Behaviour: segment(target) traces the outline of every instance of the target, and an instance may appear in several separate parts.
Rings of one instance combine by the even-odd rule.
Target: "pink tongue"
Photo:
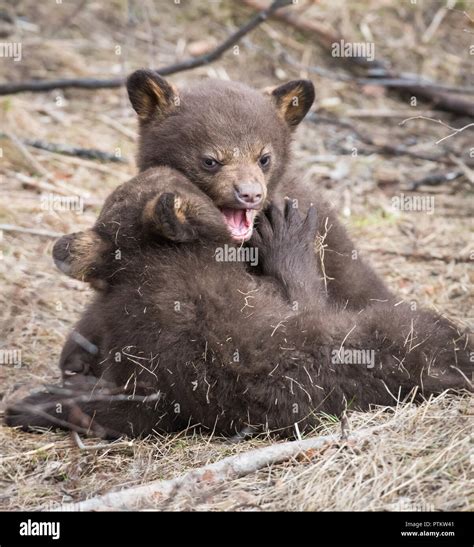
[[[244,234],[250,226],[249,220],[246,214],[246,210],[242,209],[234,209],[224,208],[221,210],[225,218],[227,224],[233,233],[240,233]]]

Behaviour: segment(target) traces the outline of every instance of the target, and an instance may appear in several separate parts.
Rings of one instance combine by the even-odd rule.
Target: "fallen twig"
[[[33,188],[48,192],[65,196],[77,195],[82,198],[85,207],[93,206],[97,207],[102,205],[103,201],[97,198],[91,197],[88,192],[76,187],[75,189],[60,180],[54,179],[54,184],[46,181],[37,179],[33,177],[17,171],[6,170],[5,173],[13,179],[16,179],[21,182],[23,187],[29,189]]]
[[[35,173],[44,176],[48,181],[51,177],[51,174],[34,158],[27,149],[24,142],[21,141],[17,136],[9,132],[4,133],[0,133],[0,137],[4,137],[8,138],[11,142],[30,165]]]
[[[34,140],[26,139],[21,142],[27,145],[39,149],[66,155],[70,156],[74,156],[87,159],[108,162],[128,163],[126,159],[107,152],[94,149],[75,147],[64,144],[56,143],[52,143],[40,140]]]
[[[14,460],[21,457],[29,457],[36,454],[55,448],[57,448],[57,443],[52,442],[35,449],[30,450],[25,452],[17,453],[11,456],[5,456],[7,457],[1,456],[0,459],[0,464],[3,464],[8,461]]]
[[[123,441],[104,442],[92,444],[85,444],[80,437],[77,431],[71,431],[71,437],[75,445],[82,451],[109,450],[115,448],[129,448],[133,446],[133,440]]]
[[[461,256],[456,257],[452,256],[440,255],[434,255],[425,253],[415,252],[410,252],[398,251],[378,248],[376,249],[367,249],[367,251],[376,254],[382,254],[395,256],[399,256],[416,260],[425,261],[442,261],[448,263],[454,262],[455,263],[468,263],[473,260],[468,256],[465,257]]]
[[[460,94],[474,94],[474,86],[455,86],[446,84],[442,84],[426,78],[416,77],[412,74],[401,73],[394,77],[383,77],[379,76],[365,77],[359,77],[352,74],[340,73],[318,66],[308,66],[302,63],[297,60],[287,52],[283,52],[280,57],[283,61],[292,66],[318,75],[325,78],[338,81],[352,82],[358,85],[375,85],[390,88],[392,87],[397,88],[422,87],[444,92],[448,92]],[[264,48],[258,47],[252,44],[252,48],[263,50]]]
[[[460,133],[469,128],[474,128],[474,123],[470,123],[466,125],[459,128],[455,128],[444,122],[442,120],[430,118],[426,116],[413,116],[399,122],[399,125],[403,125],[407,122],[416,119],[420,119],[434,122],[444,126],[450,129],[453,132],[449,134],[436,141],[435,144],[438,144],[447,139],[459,133]]]
[[[356,127],[351,123],[345,120],[321,115],[312,112],[307,115],[305,119],[314,123],[323,123],[330,124],[349,129],[363,143],[376,149],[377,152],[383,155],[396,156],[406,155],[413,158],[429,161],[438,162],[450,165],[456,165],[456,161],[446,152],[445,154],[433,154],[417,152],[400,145],[393,145],[387,142],[383,142],[376,140]],[[465,163],[469,166],[474,165],[474,161],[469,161]]]
[[[42,150],[42,154],[49,154],[59,160],[63,163],[67,163],[75,165],[81,165],[93,170],[112,175],[115,179],[125,181],[130,179],[130,174],[122,172],[118,170],[112,168],[104,164],[95,162],[95,161],[84,158],[77,157],[64,155],[59,153],[47,150]]]
[[[454,97],[445,92],[440,91],[428,83],[422,85],[409,82],[399,74],[389,69],[388,63],[383,60],[375,60],[369,61],[363,57],[339,57],[338,60],[342,63],[352,72],[361,67],[367,69],[368,83],[376,85],[379,78],[394,80],[404,80],[403,84],[395,84],[391,87],[401,92],[408,92],[420,98],[431,102],[435,108],[455,113],[474,117],[474,102],[470,102],[464,99]],[[333,43],[350,42],[332,28],[317,21],[301,17],[287,10],[282,10],[270,14],[270,15],[296,28],[302,32],[306,32],[313,38],[331,55]],[[255,9],[263,9],[266,3],[261,0],[242,0],[245,5]]]
[[[452,154],[451,157],[454,163],[460,168],[460,172],[466,176],[466,177],[473,186],[474,184],[474,172],[472,168],[472,162],[471,164]]]
[[[305,453],[323,448],[326,444],[344,442],[339,434],[335,434],[301,440],[281,443],[235,455],[191,471],[175,478],[168,480],[161,480],[92,498],[81,502],[63,505],[58,511],[67,510],[88,511],[114,509],[135,509],[142,503],[147,501],[153,504],[164,500],[179,488],[204,487],[211,487],[221,483],[237,479],[270,465],[278,464]],[[355,432],[349,436],[349,443],[368,437],[387,425],[383,424]]]
[[[113,162],[128,163],[123,157],[118,157],[113,154],[95,149],[83,148],[57,143],[51,143],[46,141],[35,139],[21,139],[10,133],[0,133],[0,138],[5,137],[9,138],[15,144],[22,154],[32,165],[36,172],[46,177],[50,175],[28,152],[24,145],[47,151],[70,156],[74,156],[86,159]]]
[[[424,33],[422,37],[422,43],[427,43],[431,41],[441,23],[450,9],[454,7],[456,0],[448,0],[447,5],[439,8],[432,20],[430,24]]]
[[[6,231],[22,233],[52,238],[56,239],[62,237],[64,234],[57,232],[39,229],[29,228],[8,224],[0,224],[0,231]]]
[[[119,122],[108,116],[104,114],[100,114],[97,118],[107,125],[112,128],[124,135],[132,141],[137,141],[138,135],[136,131],[130,129]]]
[[[280,8],[291,4],[293,0],[274,0],[270,6],[264,8],[244,25],[238,29],[222,43],[210,52],[197,57],[192,57],[182,62],[157,69],[157,73],[164,76],[191,69],[211,63],[223,55],[222,54],[238,43],[240,39],[259,25]],[[58,89],[74,88],[87,89],[93,89],[118,88],[125,84],[125,78],[121,77],[105,79],[84,78],[49,80],[36,80],[14,83],[8,83],[0,84],[0,95],[12,94],[29,91],[32,92],[43,92]]]
[[[417,190],[421,186],[436,186],[448,182],[455,180],[464,174],[462,170],[451,170],[446,172],[440,173],[433,173],[415,181],[410,184],[410,190]]]

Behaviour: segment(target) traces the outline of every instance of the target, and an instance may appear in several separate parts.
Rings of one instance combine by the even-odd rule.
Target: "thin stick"
[[[446,255],[435,255],[423,253],[415,252],[414,253],[399,251],[378,248],[376,249],[367,249],[367,251],[376,254],[382,254],[395,256],[399,256],[411,259],[423,261],[442,261],[448,263],[454,262],[455,263],[468,263],[473,260],[468,256],[465,257],[461,256],[457,257]]]
[[[105,124],[113,128],[128,138],[133,141],[137,140],[138,136],[137,132],[130,129],[119,122],[108,116],[104,114],[102,114],[97,117]]]
[[[69,164],[85,166],[86,168],[112,175],[117,179],[125,181],[130,179],[130,175],[117,170],[102,164],[90,160],[77,157],[73,156],[68,156],[47,150],[41,150],[42,155],[50,155],[54,157],[52,158],[58,160],[62,163],[69,163]]]
[[[7,174],[13,178],[15,178],[27,187],[38,188],[38,189],[66,196],[77,195],[83,198],[84,206],[102,206],[103,201],[95,198],[89,197],[89,192],[86,191],[80,188],[74,188],[66,184],[62,181],[54,180],[54,184],[42,180],[38,180],[21,172],[15,172],[7,170]]]
[[[4,457],[0,457],[0,465],[8,461],[20,458],[21,457],[27,457],[53,448],[57,448],[57,443],[52,442],[38,448],[27,451],[21,453],[17,453],[13,455]]]
[[[377,77],[375,76],[362,78],[351,74],[337,72],[318,66],[312,66],[307,63],[301,63],[286,51],[280,54],[279,59],[293,67],[306,72],[317,74],[324,78],[337,81],[350,82],[361,86],[370,85],[385,87],[405,88],[414,86],[421,87],[427,87],[433,90],[462,94],[474,94],[474,86],[457,86],[440,83],[423,77],[414,78],[411,74],[400,73],[395,77]],[[244,42],[248,48],[264,53],[268,57],[274,59],[274,54],[267,49],[252,43],[247,37]],[[284,43],[289,41],[288,37],[280,36],[279,41]],[[295,43],[291,40],[293,49],[297,49],[301,44]]]
[[[453,155],[451,155],[451,157],[454,163],[459,166],[460,170],[461,170],[462,174],[464,174],[471,184],[474,185],[474,172],[466,163],[466,162],[459,158]]]
[[[22,184],[32,188],[37,188],[41,190],[52,192],[63,195],[71,195],[72,191],[68,188],[62,188],[57,185],[57,181],[53,184],[49,182],[43,180],[37,179],[33,177],[20,172],[14,172],[10,170],[6,172],[13,178],[15,178],[22,183]]]
[[[93,444],[85,444],[80,437],[77,431],[71,431],[71,437],[76,446],[82,451],[90,451],[105,450],[109,450],[113,448],[122,448],[126,447],[129,448],[133,446],[133,440],[123,441],[105,442]]]
[[[6,231],[22,233],[52,238],[56,239],[61,237],[65,234],[62,233],[45,230],[29,228],[8,224],[0,224],[0,231]]]
[[[86,159],[107,162],[127,163],[126,159],[107,152],[95,149],[77,147],[73,147],[65,144],[57,143],[52,143],[36,139],[32,140],[30,139],[26,139],[22,142],[27,145],[35,148],[69,156],[73,156]]]
[[[0,132],[0,138],[4,137],[8,138],[15,144],[22,154],[32,165],[38,172],[44,176],[48,175],[47,171],[42,167],[28,151],[24,145],[51,152],[93,160],[127,163],[126,159],[117,156],[113,154],[96,149],[73,147],[69,145],[58,143],[53,143],[37,139],[21,139],[10,133],[6,133]]]
[[[432,102],[434,108],[474,117],[474,103],[464,99],[458,98],[436,89],[428,84],[423,85],[410,83],[391,86],[401,92],[408,92],[422,99]],[[334,43],[351,42],[332,28],[313,19],[301,17],[287,9],[270,14],[274,17],[296,28],[302,32],[306,32],[330,54]],[[377,60],[369,61],[364,57],[341,57],[337,60],[344,64],[351,72],[360,67],[367,69],[369,76],[374,80],[367,83],[377,84],[378,79],[382,78],[407,80],[399,74],[389,68],[389,64],[384,60]],[[261,0],[241,0],[246,5],[255,9],[261,9],[266,4]]]
[[[155,481],[142,485],[107,494],[76,503],[66,504],[57,510],[91,511],[109,509],[133,509],[139,507],[141,503],[148,502],[154,504],[165,499],[176,492],[180,488],[189,489],[193,487],[211,487],[221,483],[237,479],[270,465],[278,464],[314,450],[319,449],[330,443],[337,443],[342,442],[340,433],[308,439],[275,444],[225,458],[221,461],[198,468],[172,479]],[[362,430],[349,435],[349,442],[354,442],[368,437],[388,424],[383,424]]]
[[[291,4],[293,0],[274,0],[268,8],[263,9],[224,41],[224,42],[208,53],[197,57],[192,57],[182,62],[157,69],[157,73],[164,76],[196,68],[210,63],[222,56],[222,54],[237,44],[240,39],[258,26],[277,10],[280,8]],[[5,83],[0,85],[0,95],[14,94],[27,91],[36,92],[43,92],[58,89],[74,88],[89,89],[108,89],[121,87],[125,82],[125,78],[121,77],[106,79],[83,78],[75,79],[41,80],[34,80],[16,83]]]
[[[428,161],[439,162],[452,165],[456,164],[452,157],[447,154],[432,154],[413,151],[401,145],[393,145],[387,142],[380,142],[375,140],[367,134],[361,131],[351,123],[342,119],[335,118],[324,116],[311,112],[306,116],[305,120],[315,123],[325,123],[335,125],[346,128],[352,131],[361,142],[375,148],[376,152],[383,155],[396,156],[407,155],[407,156]],[[474,166],[474,161],[469,160],[465,163],[470,167],[471,161]],[[424,119],[423,115],[414,117]]]
[[[337,73],[319,66],[312,66],[299,62],[287,52],[282,52],[281,59],[291,66],[313,73],[325,78],[338,81],[352,82],[358,85],[374,85],[383,87],[406,88],[415,86],[418,87],[429,88],[436,91],[463,94],[474,94],[474,86],[456,86],[444,84],[422,77],[413,78],[413,75],[401,73],[394,77],[367,77],[363,78],[350,74]],[[253,44],[250,46],[254,49],[264,50],[265,49]]]
[[[405,125],[409,121],[417,119],[435,122],[436,123],[448,128],[453,132],[449,134],[436,141],[435,144],[438,144],[451,137],[466,130],[466,129],[474,127],[474,123],[470,123],[466,125],[459,128],[454,128],[456,127],[451,126],[439,119],[430,118],[426,116],[421,115],[419,116],[412,116],[401,121],[398,125]]]
[[[36,173],[42,175],[47,179],[51,179],[51,174],[32,156],[25,146],[17,136],[10,132],[6,132],[0,135],[6,136],[14,145],[21,154],[30,164]]]

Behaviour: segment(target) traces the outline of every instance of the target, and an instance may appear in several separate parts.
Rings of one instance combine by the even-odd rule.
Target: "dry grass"
[[[270,468],[212,491],[180,492],[160,508],[210,510],[334,510],[473,509],[473,484],[469,477],[472,427],[471,397],[444,395],[419,407],[408,406],[350,415],[352,429],[385,422],[386,429],[360,445],[336,445],[314,455],[311,461],[294,461]],[[470,198],[466,177],[425,193],[434,197],[434,214],[394,212],[390,199],[402,193],[408,184],[440,166],[425,161],[368,154],[347,129],[306,123],[296,132],[295,161],[329,196],[344,215],[361,248],[398,294],[435,307],[463,324],[472,325],[473,298],[470,289],[472,271],[467,260],[472,250]],[[113,152],[119,147],[128,164],[102,164],[28,148],[29,155],[9,140],[2,137],[0,223],[64,233],[90,227],[106,194],[133,174],[135,120],[123,90],[72,91],[0,97],[1,128],[21,138],[36,138]],[[7,39],[23,43],[23,62],[0,59],[0,80],[126,72],[144,65],[157,67],[186,56],[191,43],[211,34],[219,40],[249,15],[231,2],[195,3],[184,9],[170,3],[159,9],[151,2],[135,3],[131,14],[125,13],[123,2],[113,2],[117,10],[91,2],[67,25],[62,24],[71,5],[19,1],[15,11],[33,24],[20,24]],[[192,468],[272,441],[262,438],[236,445],[191,433],[114,445],[104,449],[79,450],[66,433],[25,434],[0,426],[0,509],[48,509],[63,501],[75,501],[120,487],[176,476]],[[21,350],[21,366],[0,364],[0,380],[4,396],[19,382],[36,383],[58,379],[57,362],[63,341],[89,298],[89,288],[58,273],[50,259],[53,238],[4,231],[0,244],[0,307],[0,349]],[[311,6],[306,16],[329,21],[353,40],[362,40],[369,26],[381,56],[390,58],[398,68],[427,75],[445,83],[467,85],[466,35],[460,31],[467,25],[459,12],[447,17],[429,44],[419,42],[440,4],[425,1],[409,9],[394,1],[354,3],[341,9],[332,1]],[[261,87],[308,74],[276,61],[280,42],[297,59],[332,70],[335,65],[305,38],[272,21],[246,39],[238,56],[230,54],[215,64],[171,78],[178,87],[195,78],[216,77],[240,79]],[[311,76],[317,88],[317,109],[326,115],[349,116],[353,110],[391,110],[393,118],[353,117],[353,123],[374,137],[415,146],[417,151],[436,153],[435,141],[447,133],[439,126],[419,121],[402,127],[397,124],[411,108],[384,90],[357,87],[320,76]],[[42,192],[84,197],[84,212],[42,210]],[[465,158],[470,146],[467,132],[447,141],[454,156]],[[340,425],[326,418],[317,434],[336,432]],[[343,153],[355,146],[361,149],[356,157]],[[441,115],[458,127],[464,122]],[[122,45],[122,56],[115,55],[116,44]]]
[[[172,497],[150,507],[143,503],[140,509],[213,511],[242,510],[284,511],[316,510],[347,511],[385,510],[394,511],[472,511],[474,507],[474,484],[471,477],[473,405],[471,396],[443,394],[418,406],[407,403],[393,408],[379,408],[369,413],[353,413],[349,421],[352,431],[374,426],[384,426],[365,441],[333,443],[284,464],[276,465],[217,487],[207,488],[201,483],[199,488],[175,491]],[[272,440],[263,438],[237,444],[191,434],[113,443],[107,447],[86,449],[93,441],[87,441],[85,449],[79,449],[65,433],[48,433],[41,435],[29,435],[1,428],[0,435],[3,455],[0,459],[1,501],[3,509],[53,509],[65,502],[74,501],[159,479],[168,479],[234,454],[268,444]],[[315,434],[322,435],[338,433],[341,425],[328,417]]]
[[[358,443],[335,443],[284,465],[274,466],[212,490],[199,488],[199,492],[177,492],[172,500],[157,509],[198,510],[328,511],[378,511],[382,510],[445,511],[472,510],[474,502],[474,485],[469,475],[470,440],[473,407],[469,407],[469,397],[457,398],[443,395],[420,406],[407,405],[394,409],[380,409],[370,413],[356,413],[351,418],[352,427],[357,429],[384,424],[382,428],[365,441]],[[328,425],[322,429],[337,433],[338,425]]]

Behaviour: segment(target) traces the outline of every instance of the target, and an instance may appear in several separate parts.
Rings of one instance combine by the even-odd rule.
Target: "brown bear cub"
[[[325,253],[324,266],[329,297],[342,306],[357,309],[365,307],[370,301],[390,298],[391,294],[384,284],[362,260],[353,260],[354,245],[315,185],[304,181],[291,167],[291,147],[292,133],[311,107],[315,94],[313,84],[305,80],[293,81],[278,87],[271,92],[262,93],[241,83],[215,80],[206,80],[180,92],[153,71],[139,69],[128,78],[127,87],[131,103],[138,115],[139,127],[138,168],[142,172],[152,167],[166,166],[178,171],[208,196],[221,211],[234,241],[241,243],[251,237],[253,224],[258,214],[270,200],[281,208],[286,197],[291,198],[304,214],[312,202],[318,209],[318,233],[325,236]],[[173,179],[168,188],[173,190]]]
[[[286,436],[317,425],[319,411],[339,415],[348,408],[367,410],[371,404],[390,405],[417,387],[425,396],[449,388],[470,387],[463,372],[468,359],[459,350],[457,367],[450,366],[454,362],[453,326],[427,312],[411,313],[406,308],[378,302],[360,312],[333,309],[313,272],[319,268],[312,248],[317,229],[316,209],[312,206],[304,217],[288,199],[284,211],[271,204],[261,216],[251,243],[258,251],[261,275],[250,275],[244,263],[216,261],[216,250],[235,244],[220,210],[183,176],[161,169],[150,169],[116,190],[106,203],[94,229],[104,241],[86,256],[96,273],[108,270],[110,235],[134,241],[127,249],[126,274],[119,273],[106,292],[99,292],[88,311],[89,328],[101,333],[97,357],[88,371],[70,375],[64,385],[36,393],[7,409],[7,423],[25,428],[59,426],[107,437],[179,430],[196,425],[214,433],[230,435],[269,430]],[[345,360],[346,355],[358,355],[369,350],[374,359],[364,362]],[[170,241],[186,232],[186,242],[170,245]],[[176,192],[162,191],[172,177]],[[74,250],[66,259],[73,267],[78,255]],[[67,239],[73,250],[80,235]],[[123,230],[117,231],[115,217],[121,219]],[[294,303],[308,301],[295,310]]]
[[[7,409],[7,424],[28,427],[56,425],[107,436],[177,430],[195,424],[230,436],[249,427],[256,431],[268,429],[291,435],[297,422],[300,429],[316,424],[318,411],[340,414],[346,408],[367,409],[370,404],[390,404],[417,386],[424,394],[471,386],[466,378],[468,359],[464,340],[451,323],[426,311],[415,313],[402,305],[394,307],[393,297],[371,269],[350,257],[354,246],[328,207],[320,200],[315,189],[288,175],[290,132],[303,118],[315,97],[311,82],[290,82],[267,96],[238,83],[206,82],[180,94],[152,71],[137,71],[128,81],[129,94],[140,121],[139,176],[117,189],[107,200],[93,230],[60,238],[53,255],[62,271],[93,284],[99,292],[66,344],[61,359],[65,386],[38,393]],[[243,263],[216,261],[216,250],[226,246],[237,248],[250,239],[249,246],[258,250],[259,264],[255,270]],[[324,266],[313,253],[314,238],[327,230]],[[329,283],[326,287],[321,280],[323,267]]]
[[[251,238],[255,218],[269,200],[281,206],[288,195],[304,214],[310,203],[315,203],[318,210],[318,233],[325,236],[324,270],[326,278],[325,290],[335,306],[361,309],[373,300],[389,300],[393,298],[383,283],[363,261],[352,259],[354,246],[332,211],[319,195],[315,187],[294,176],[290,167],[290,148],[292,132],[304,117],[314,100],[314,88],[310,81],[293,81],[276,88],[271,94],[264,94],[237,82],[206,81],[180,93],[153,71],[138,70],[129,77],[127,87],[131,102],[138,115],[140,135],[138,165],[142,172],[152,167],[165,166],[174,170],[163,171],[159,178],[170,191],[174,188],[176,175],[180,174],[211,198],[221,212],[234,242],[241,243]],[[134,245],[134,236],[127,236],[126,225],[134,224],[124,217],[112,219],[115,234],[106,236],[113,244],[108,251],[111,260],[107,261],[110,271],[96,271],[86,257],[89,249],[105,252],[98,234],[105,232],[99,225],[94,232],[76,240],[73,248],[78,260],[66,261],[62,258],[71,251],[68,239],[59,241],[54,251],[55,264],[67,274],[89,282],[98,289],[104,291],[126,273],[127,244]],[[85,316],[66,342],[61,358],[61,369],[76,373],[90,366],[90,361],[96,359],[97,332],[88,330],[89,319]],[[126,216],[135,203],[122,207],[121,196],[108,215],[113,218],[116,207],[121,207]],[[174,242],[185,241],[188,236],[184,233],[175,233]],[[309,277],[321,276],[323,265]],[[81,255],[90,268],[82,266]],[[129,201],[134,199],[132,194],[127,194]]]

